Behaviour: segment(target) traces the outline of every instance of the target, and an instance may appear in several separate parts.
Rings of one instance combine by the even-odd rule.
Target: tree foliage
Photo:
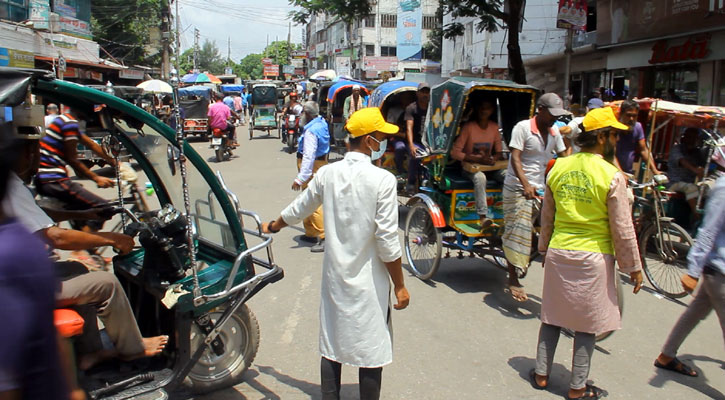
[[[526,84],[526,75],[519,43],[519,28],[523,15],[525,0],[439,0],[445,14],[450,14],[453,18],[462,17],[472,17],[479,18],[475,28],[480,32],[484,31],[494,32],[501,28],[508,28],[508,41],[507,45],[509,61],[509,74],[514,82]],[[462,23],[454,22],[443,26],[443,35],[447,38],[454,38],[463,34],[465,29]]]
[[[370,14],[372,5],[369,0],[289,0],[290,4],[301,9],[296,11],[291,12],[292,19],[299,24],[306,24],[312,15],[325,13],[332,16],[336,16],[349,25],[357,19]]]
[[[207,39],[202,44],[197,55],[196,65],[198,70],[202,72],[208,71],[213,74],[222,74],[227,63],[227,60],[222,58],[218,48],[215,43]],[[191,48],[184,51],[180,56],[179,64],[182,75],[191,72],[194,66],[194,49]]]
[[[426,56],[426,58],[435,61],[440,62],[442,58],[443,29],[443,7],[439,4],[435,14],[437,25],[429,32],[428,41],[423,46]]]
[[[252,79],[258,79],[262,78],[263,74],[263,66],[262,61],[263,55],[258,53],[252,53],[254,54],[249,54],[242,59],[239,64],[237,64],[233,67],[235,74],[245,80]]]
[[[151,32],[161,32],[164,18],[167,8],[166,0],[105,0],[103,1],[93,1],[91,7],[91,28],[94,39],[116,59],[128,65],[137,64],[160,65],[160,43],[152,43]]]

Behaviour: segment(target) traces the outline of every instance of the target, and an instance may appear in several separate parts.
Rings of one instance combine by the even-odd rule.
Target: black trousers
[[[341,372],[342,364],[323,357],[321,359],[321,384],[322,400],[340,400],[341,378]],[[382,367],[377,368],[359,368],[359,388],[361,400],[379,400],[380,394],[382,375]]]
[[[67,210],[79,211],[104,206],[108,204],[108,200],[102,198],[86,189],[80,184],[69,179],[43,183],[36,180],[36,187],[39,194],[57,199],[62,202]],[[70,225],[75,229],[82,229],[85,225],[96,231],[101,229],[104,223],[103,221],[95,221],[74,220],[70,221]]]

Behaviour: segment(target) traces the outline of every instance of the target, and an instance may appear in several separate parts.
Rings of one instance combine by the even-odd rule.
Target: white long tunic
[[[372,165],[369,156],[355,151],[346,153],[344,160],[320,168],[305,190],[282,213],[282,217],[288,225],[297,224],[322,204],[324,217],[325,245],[321,287],[320,328],[320,351],[322,356],[331,360],[357,367],[376,368],[392,363],[392,328],[390,312],[390,278],[384,262],[392,262],[402,256],[398,233],[398,210],[395,177],[389,172]]]

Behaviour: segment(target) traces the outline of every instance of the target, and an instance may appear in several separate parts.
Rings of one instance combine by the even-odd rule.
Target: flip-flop
[[[697,377],[698,373],[694,369],[687,365],[683,363],[677,358],[673,358],[669,363],[665,364],[660,363],[658,360],[655,360],[654,365],[655,367],[671,371],[687,376],[693,377]]]
[[[537,390],[544,390],[548,387],[537,384],[539,383],[536,380],[536,374],[535,369],[531,369],[529,373],[530,382],[533,388]]]
[[[528,297],[525,291],[523,286],[519,286],[509,285],[507,290],[515,301],[522,302],[528,301]],[[517,292],[520,297],[523,293],[523,298],[521,299],[517,298],[516,293],[517,295]]]
[[[568,396],[568,392],[565,398],[568,400],[591,399],[597,400],[604,396],[605,392],[600,388],[596,387],[597,386],[587,384],[585,391],[580,397],[573,398]]]

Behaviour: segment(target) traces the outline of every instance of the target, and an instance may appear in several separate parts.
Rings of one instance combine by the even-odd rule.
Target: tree
[[[443,8],[440,4],[436,11],[435,17],[437,22],[435,28],[430,31],[428,37],[428,41],[423,46],[426,58],[435,61],[440,62],[442,58],[443,27]]]
[[[478,32],[484,31],[494,32],[501,28],[508,28],[508,41],[507,45],[509,61],[509,73],[513,81],[522,84],[526,84],[526,74],[519,43],[519,29],[523,16],[525,0],[439,0],[445,14],[450,13],[453,18],[462,17],[475,17],[479,18],[476,28]],[[454,22],[443,26],[443,34],[445,38],[453,38],[463,35],[465,29],[461,23]]]
[[[263,57],[270,58],[273,60],[273,64],[285,65],[288,64],[288,60],[290,59],[290,50],[294,51],[302,48],[300,44],[290,44],[286,41],[274,41],[265,48],[263,54],[262,52]]]
[[[126,64],[144,64],[156,65],[160,64],[160,43],[152,43],[152,32],[161,32],[164,17],[168,6],[165,0],[106,0],[92,2],[91,9],[91,29],[94,39],[114,58]]]
[[[218,48],[215,43],[207,39],[205,39],[198,54],[197,61],[197,66],[200,71],[207,71],[213,74],[222,74],[226,61],[221,56]]]
[[[253,80],[262,78],[263,74],[262,54],[248,54],[237,64],[233,67],[235,74],[244,79],[251,79]]]
[[[301,8],[301,10],[294,11],[290,13],[294,22],[301,24],[306,24],[312,15],[321,14],[336,16],[345,23],[347,28],[349,49],[352,57],[352,31],[353,23],[358,19],[366,16],[371,13],[371,3],[367,0],[288,0],[291,5]]]

